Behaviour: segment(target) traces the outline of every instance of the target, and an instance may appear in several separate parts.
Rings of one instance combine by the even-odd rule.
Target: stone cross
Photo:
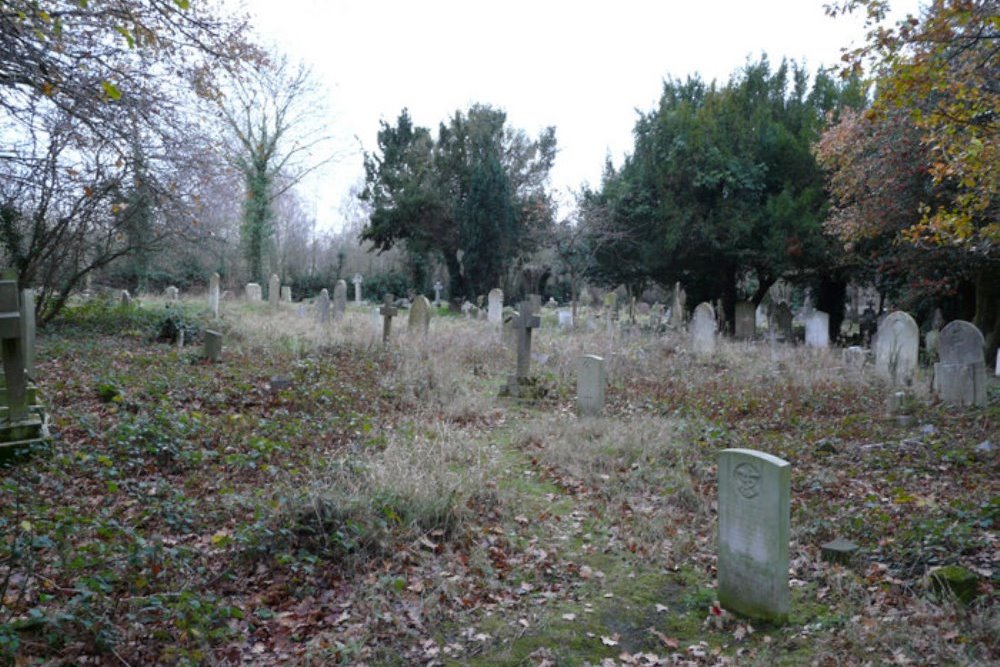
[[[213,317],[217,319],[219,317],[220,299],[220,275],[216,272],[211,275],[208,296],[208,300],[209,308],[212,313]]]
[[[391,330],[391,320],[399,311],[393,306],[395,299],[393,294],[386,293],[383,306],[378,310],[383,319],[383,329],[382,338],[383,344],[388,344]]]
[[[584,355],[579,358],[577,370],[577,405],[579,414],[583,416],[599,416],[603,410],[605,400],[606,374],[603,358],[595,355]]]
[[[520,380],[528,377],[530,369],[532,329],[540,327],[540,318],[533,314],[533,305],[531,301],[522,301],[519,306],[519,315],[512,321],[517,333],[517,369],[515,379]]]
[[[436,281],[433,287],[435,293],[434,306],[436,307],[440,305],[440,294],[443,289],[443,285],[440,281]]]
[[[360,304],[362,299],[362,290],[363,278],[360,273],[356,273],[352,278],[352,282],[354,286],[355,302],[356,304]]]
[[[7,414],[7,421],[11,423],[22,421],[28,416],[27,395],[27,384],[25,375],[24,354],[22,345],[21,314],[19,305],[17,280],[9,273],[5,272],[0,282],[0,351],[2,358],[6,388]]]
[[[789,576],[790,491],[790,463],[772,455],[748,449],[727,449],[720,452],[718,464],[718,598],[723,607],[744,615],[777,623],[786,622],[790,609]]]
[[[272,274],[268,283],[268,297],[269,305],[273,308],[279,307],[280,301],[280,294],[281,286],[280,279],[277,274]]]
[[[316,300],[317,314],[317,318],[320,324],[326,324],[330,318],[330,300],[328,290],[323,288]]]

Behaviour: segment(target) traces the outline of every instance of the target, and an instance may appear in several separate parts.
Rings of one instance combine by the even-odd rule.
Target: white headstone
[[[262,301],[262,288],[258,283],[252,282],[245,285],[245,294],[247,301],[254,303]]]
[[[175,286],[168,286],[164,292],[165,297],[167,301],[175,303],[178,301],[179,295],[179,289]]]
[[[896,311],[889,314],[880,325],[874,345],[875,357],[875,369],[878,374],[895,385],[910,385],[917,369],[920,338],[919,327],[910,315],[902,311]]]
[[[209,309],[215,318],[219,318],[220,298],[220,275],[216,272],[211,275],[208,296]]]
[[[558,311],[558,325],[560,329],[573,329],[573,318],[571,310],[564,309]]]
[[[286,303],[292,303],[292,290],[291,286],[281,286],[280,293],[282,301]]]
[[[363,278],[360,273],[356,273],[352,278],[352,282],[354,286],[355,292],[355,303],[360,305],[362,298],[362,290]]]
[[[807,346],[818,348],[828,348],[830,343],[829,338],[829,315],[823,311],[813,310],[805,321],[805,341]]]
[[[335,321],[340,321],[344,316],[346,311],[347,297],[347,286],[345,280],[338,280],[334,288],[333,301],[333,317]]]
[[[723,607],[743,615],[779,623],[786,621],[790,610],[789,575],[790,489],[790,463],[772,455],[747,449],[727,449],[720,452],[718,466],[718,598]]]
[[[320,324],[326,324],[330,319],[330,300],[328,290],[324,287],[317,298],[316,302],[317,318]]]
[[[606,375],[603,357],[589,355],[579,357],[577,373],[577,404],[579,414],[583,416],[599,416],[603,410],[605,399]]]
[[[493,324],[500,324],[502,321],[503,304],[504,294],[502,290],[498,288],[493,288],[488,294],[488,321]]]
[[[987,402],[987,382],[984,349],[984,337],[976,326],[968,322],[957,320],[946,325],[940,332],[939,349],[940,362],[934,365],[934,392],[945,402],[957,405],[985,406]]]
[[[704,302],[695,307],[690,326],[693,351],[698,358],[705,358],[714,354],[716,345],[716,317],[713,307],[708,302]]]

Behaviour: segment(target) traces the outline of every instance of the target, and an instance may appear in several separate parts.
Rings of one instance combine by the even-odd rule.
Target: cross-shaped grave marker
[[[512,395],[517,395],[521,381],[529,376],[531,355],[531,347],[532,329],[540,327],[540,318],[533,314],[533,305],[531,301],[524,301],[519,304],[519,314],[511,322],[511,326],[517,330],[517,367],[516,374],[509,379],[509,387]]]
[[[393,305],[395,299],[393,294],[385,294],[384,305],[378,310],[383,318],[383,344],[387,344],[389,340],[391,328],[391,319],[399,312]]]

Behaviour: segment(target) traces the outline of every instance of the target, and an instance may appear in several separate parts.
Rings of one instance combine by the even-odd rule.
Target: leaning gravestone
[[[222,351],[222,334],[218,332],[206,329],[204,332],[204,358],[213,363],[217,363],[221,361]]]
[[[720,452],[718,467],[718,597],[722,606],[743,615],[778,623],[786,621],[790,610],[789,575],[790,489],[790,463],[771,455],[747,449],[727,449]]]
[[[292,290],[291,286],[281,286],[280,291],[281,297],[281,301],[285,303],[292,303]]]
[[[333,318],[336,322],[342,320],[346,312],[347,298],[347,283],[343,280],[338,280],[334,288],[333,299]]]
[[[280,301],[280,292],[281,288],[280,279],[276,274],[272,274],[269,280],[268,287],[268,297],[269,305],[273,308],[279,307]]]
[[[875,368],[877,373],[895,386],[908,385],[912,382],[917,368],[920,337],[918,325],[909,314],[902,311],[895,311],[887,316],[880,326],[875,341]]]
[[[748,302],[739,302],[735,304],[735,337],[740,340],[752,340],[756,332],[755,309],[752,303]]]
[[[577,401],[578,411],[581,416],[598,416],[602,413],[605,400],[606,374],[603,358],[595,355],[584,355],[579,358],[577,372]]]
[[[695,308],[691,321],[691,335],[693,351],[698,358],[706,358],[714,354],[716,346],[716,319],[714,310],[709,303],[703,302]]]
[[[330,300],[328,290],[324,287],[317,298],[316,303],[317,318],[320,324],[326,324],[330,319]]]
[[[807,347],[824,348],[828,348],[830,344],[829,337],[829,315],[823,311],[813,310],[809,315],[805,321],[805,342]]]
[[[217,319],[219,316],[220,300],[220,275],[216,272],[211,275],[208,293],[208,301],[209,309],[213,317]]]
[[[408,318],[408,333],[418,333],[425,336],[428,334],[431,317],[431,306],[429,301],[424,295],[417,295],[414,300],[410,308]]]
[[[503,302],[504,294],[502,290],[498,288],[493,288],[488,294],[488,321],[493,324],[500,324],[502,320]]]
[[[966,321],[957,320],[948,324],[941,330],[938,349],[941,361],[934,365],[934,390],[943,402],[965,406],[985,406],[987,401],[987,381],[984,351],[984,338],[976,326]]]
[[[262,289],[259,283],[252,282],[245,285],[245,294],[247,301],[254,303],[262,301]]]

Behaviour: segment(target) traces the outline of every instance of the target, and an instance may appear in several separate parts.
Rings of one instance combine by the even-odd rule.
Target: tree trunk
[[[722,285],[722,294],[721,296],[725,320],[726,331],[721,333],[729,334],[734,331],[735,313],[735,306],[737,299],[737,278],[735,266],[728,265],[723,268]]]
[[[990,264],[979,269],[976,274],[976,311],[974,319],[974,323],[984,335],[985,343],[985,353],[988,367],[992,368],[996,358],[998,341],[1000,343],[1000,267],[996,264]]]
[[[844,317],[844,308],[846,300],[847,284],[838,273],[821,280],[817,292],[817,308],[829,314],[829,338],[831,343],[839,339],[841,327]]]

